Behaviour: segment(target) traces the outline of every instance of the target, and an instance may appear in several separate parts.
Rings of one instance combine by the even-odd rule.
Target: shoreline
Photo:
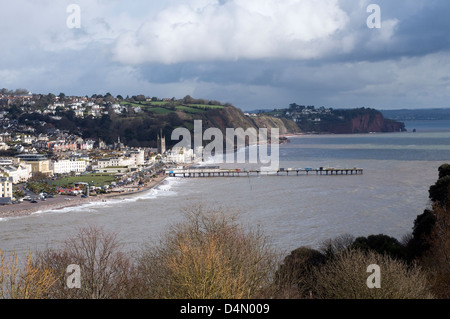
[[[164,175],[160,175],[153,180],[142,187],[134,186],[123,187],[129,190],[118,193],[111,193],[92,196],[85,198],[81,198],[80,195],[76,196],[64,195],[58,195],[54,198],[49,198],[44,201],[39,200],[38,203],[33,203],[25,201],[18,204],[13,204],[0,206],[0,221],[3,219],[15,218],[29,216],[37,212],[58,210],[71,207],[81,206],[85,204],[104,201],[109,199],[113,199],[135,195],[148,191],[160,185],[168,176]],[[283,138],[287,140],[280,141],[280,145],[286,143],[289,138],[297,136],[306,135],[303,133],[293,133],[291,134],[285,134],[279,136]],[[256,143],[257,146],[260,143]],[[195,165],[192,162],[191,165]],[[201,162],[196,164],[201,164]]]
[[[6,218],[13,218],[29,216],[40,211],[50,211],[79,206],[90,203],[103,201],[112,198],[119,198],[139,194],[150,190],[160,185],[169,176],[161,175],[142,187],[135,186],[131,188],[135,189],[127,192],[105,194],[83,198],[79,196],[62,195],[58,195],[54,198],[50,198],[45,201],[38,201],[38,203],[25,202],[25,201],[19,204],[15,204],[0,206],[0,220]]]

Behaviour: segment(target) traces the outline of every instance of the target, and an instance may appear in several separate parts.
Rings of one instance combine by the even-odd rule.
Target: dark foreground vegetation
[[[214,210],[196,207],[187,212],[184,221],[171,227],[157,245],[149,244],[134,254],[124,253],[115,234],[93,227],[82,229],[59,249],[51,249],[33,254],[29,252],[25,261],[19,261],[16,255],[8,256],[1,254],[0,275],[0,298],[95,299],[284,299],[292,298],[319,299],[446,299],[450,297],[450,219],[448,211],[450,207],[450,165],[444,164],[439,169],[439,179],[429,190],[431,206],[415,219],[411,234],[405,236],[401,241],[383,234],[357,238],[347,235],[325,241],[317,250],[305,246],[294,250],[287,256],[280,256],[273,248],[265,235],[258,229],[246,229],[237,222],[237,216],[223,209]],[[69,288],[67,266],[73,264],[80,266],[81,282],[80,288]],[[368,288],[368,265],[379,265],[381,279],[381,288]]]

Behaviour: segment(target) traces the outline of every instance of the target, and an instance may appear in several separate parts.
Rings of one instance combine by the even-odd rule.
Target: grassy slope
[[[85,175],[71,177],[67,177],[56,180],[51,183],[54,186],[60,187],[63,186],[73,186],[75,182],[76,183],[78,182],[87,183],[91,184],[93,181],[95,186],[102,186],[106,184],[108,184],[108,185],[112,182],[116,180],[114,176],[115,175],[105,174],[87,174]]]

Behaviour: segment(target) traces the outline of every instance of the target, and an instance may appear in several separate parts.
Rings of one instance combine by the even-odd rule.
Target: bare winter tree
[[[148,298],[228,299],[251,298],[257,296],[263,287],[267,286],[271,280],[277,263],[277,258],[262,231],[247,231],[237,223],[236,217],[222,209],[214,210],[206,210],[202,207],[196,207],[186,213],[186,221],[173,226],[158,245],[146,248],[139,259],[139,273],[143,276],[139,282],[143,283],[141,297]]]
[[[129,298],[132,290],[134,269],[130,257],[121,251],[116,234],[107,232],[101,228],[89,227],[80,229],[78,233],[73,237],[65,241],[63,248],[59,250],[51,249],[39,254],[38,258],[40,262],[54,270],[59,276],[59,280],[52,288],[49,294],[49,298],[66,298],[99,299]],[[68,288],[66,280],[67,276],[66,270],[68,266],[73,264],[79,265],[81,272],[81,288]]]

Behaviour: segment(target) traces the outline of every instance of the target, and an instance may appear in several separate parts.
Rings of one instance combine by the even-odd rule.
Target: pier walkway
[[[215,168],[199,168],[177,169],[172,169],[166,170],[166,174],[172,177],[197,178],[202,177],[239,177],[262,176],[297,176],[314,174],[317,175],[363,175],[363,168],[320,168],[313,168],[295,169],[289,168],[287,169],[281,168],[276,171],[264,170],[227,169]]]

